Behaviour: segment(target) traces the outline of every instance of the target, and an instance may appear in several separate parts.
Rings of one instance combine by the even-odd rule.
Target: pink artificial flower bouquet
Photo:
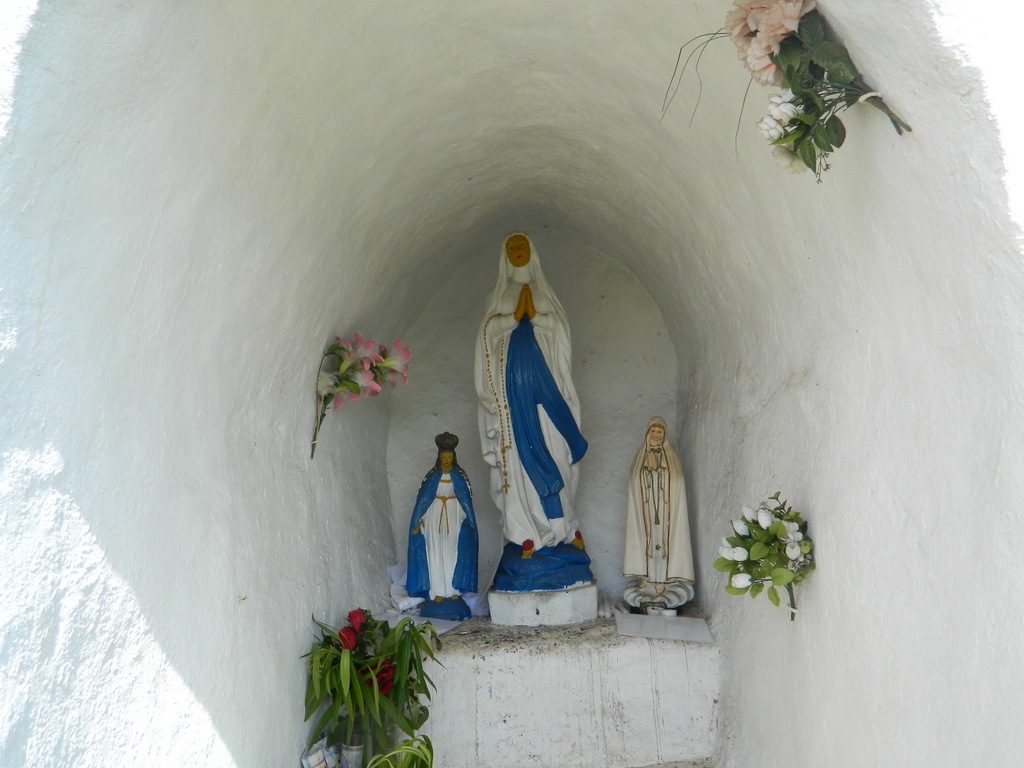
[[[390,348],[363,337],[360,332],[356,332],[351,340],[339,338],[325,350],[318,368],[317,383],[318,415],[311,447],[311,459],[314,455],[320,429],[329,405],[336,409],[345,402],[363,397],[374,397],[380,393],[385,382],[393,388],[408,381],[408,365],[412,353],[403,343],[401,339],[396,339]],[[325,364],[330,358],[330,364],[325,369]]]

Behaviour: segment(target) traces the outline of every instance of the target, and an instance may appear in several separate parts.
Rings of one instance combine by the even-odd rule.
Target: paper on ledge
[[[713,643],[714,641],[703,618],[695,617],[670,617],[655,615],[617,613],[615,616],[618,634],[629,636],[707,643]]]

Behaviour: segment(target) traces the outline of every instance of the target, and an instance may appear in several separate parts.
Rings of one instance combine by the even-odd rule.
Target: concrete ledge
[[[488,591],[488,603],[492,623],[497,625],[533,627],[578,624],[596,619],[598,614],[598,591],[596,583],[576,585],[565,590],[547,591],[509,592],[494,590]]]
[[[571,626],[549,627],[498,626],[476,617],[444,635],[439,660],[444,666],[430,665],[429,673],[437,685],[425,731],[435,744],[435,764],[447,768],[511,768],[521,766],[544,768],[638,768],[642,766],[708,764],[715,743],[716,705],[719,689],[719,650],[716,644],[621,636],[611,618]]]

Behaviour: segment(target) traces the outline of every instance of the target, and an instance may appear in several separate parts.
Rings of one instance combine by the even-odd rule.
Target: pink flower
[[[359,396],[375,396],[379,394],[381,390],[381,385],[375,379],[373,370],[370,365],[369,360],[363,360],[363,367],[351,374],[351,380],[359,387],[359,393],[348,399],[355,399]]]
[[[387,381],[393,388],[397,386],[399,379],[405,385],[408,380],[408,364],[411,357],[411,350],[405,347],[401,339],[396,339],[392,346],[390,353],[386,347],[381,346],[380,351],[382,358],[379,367],[386,372]]]
[[[332,406],[336,409],[345,402],[349,400],[358,398],[359,395],[343,389],[344,390],[339,390],[333,401]]]
[[[734,7],[726,15],[726,29],[738,51],[755,80],[765,85],[782,85],[783,74],[769,58],[778,53],[781,41],[798,29],[800,18],[815,8],[815,0],[734,0]]]
[[[344,339],[337,339],[339,345],[344,349],[347,354],[344,358],[350,362],[368,360],[372,363],[380,363],[382,358],[377,353],[377,344],[370,340],[364,339],[360,333],[356,331],[352,341]]]

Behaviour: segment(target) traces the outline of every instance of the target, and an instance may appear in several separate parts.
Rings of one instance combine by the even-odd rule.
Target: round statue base
[[[559,590],[515,592],[494,590],[487,592],[491,620],[493,624],[508,626],[545,626],[578,624],[596,619],[598,614],[598,591],[596,582],[589,582]]]

